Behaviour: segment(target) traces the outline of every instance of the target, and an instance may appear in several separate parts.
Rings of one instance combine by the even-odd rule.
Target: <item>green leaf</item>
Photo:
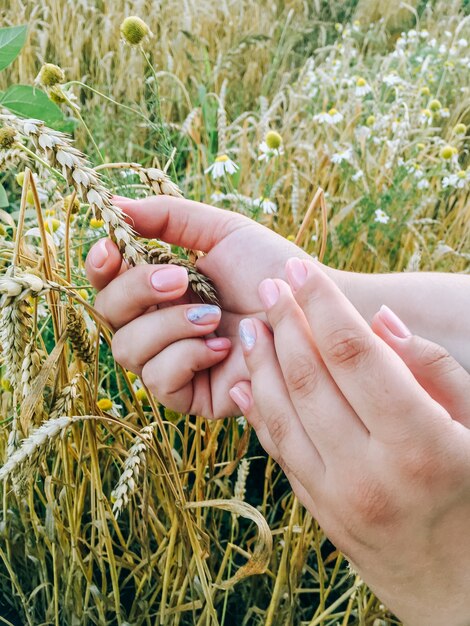
[[[60,108],[50,100],[46,94],[39,89],[26,85],[12,85],[0,98],[0,104],[12,111],[12,112],[21,116],[38,119],[43,121],[48,125],[53,125],[58,122],[62,122],[64,118],[63,114]]]
[[[0,208],[3,208],[9,206],[9,203],[6,191],[2,184],[0,182]]]
[[[18,55],[26,41],[27,31],[27,25],[21,25],[12,27],[0,28],[0,71],[10,65]]]

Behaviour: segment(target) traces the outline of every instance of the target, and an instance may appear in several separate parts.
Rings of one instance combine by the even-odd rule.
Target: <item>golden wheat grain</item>
[[[76,374],[64,388],[60,392],[51,408],[49,418],[53,420],[58,418],[61,416],[70,416],[73,410],[76,415],[80,413],[77,403],[80,392],[79,384],[81,376],[80,374]]]
[[[95,357],[95,353],[93,337],[91,336],[84,319],[75,308],[72,304],[67,304],[66,309],[66,325],[67,333],[75,353],[85,364],[89,365],[93,364]]]

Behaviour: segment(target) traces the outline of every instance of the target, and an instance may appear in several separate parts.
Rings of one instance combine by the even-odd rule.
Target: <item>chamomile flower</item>
[[[224,177],[226,174],[231,175],[235,173],[239,169],[238,165],[231,160],[225,153],[221,155],[217,156],[213,164],[210,165],[205,171],[206,175],[210,173],[214,180]]]
[[[387,214],[381,209],[377,209],[375,212],[375,217],[374,221],[378,223],[386,224],[390,221],[390,216]]]
[[[340,123],[344,118],[343,114],[339,112],[336,108],[331,108],[329,111],[318,114],[313,117],[314,121],[316,121],[322,124],[334,125]]]
[[[358,77],[356,78],[355,87],[355,95],[359,97],[363,97],[371,92],[372,90],[370,86],[367,82],[363,77]]]
[[[259,197],[253,201],[253,206],[257,208],[261,208],[265,214],[273,214],[277,212],[277,204],[267,198],[263,197]]]
[[[382,80],[382,82],[386,84],[388,86],[394,86],[403,84],[403,80],[396,74],[395,73],[392,73],[385,75]]]
[[[364,173],[362,169],[358,169],[352,176],[351,179],[353,182],[357,182],[364,177]]]
[[[428,109],[422,109],[419,118],[419,123],[424,126],[429,125],[432,123],[432,119],[433,117],[432,112]]]
[[[429,181],[425,178],[424,177],[420,179],[417,184],[417,188],[421,190],[427,189],[431,186],[430,185]]]
[[[341,151],[333,154],[331,157],[331,161],[336,164],[340,164],[344,162],[352,163],[351,162],[353,156],[353,152],[351,148],[347,148],[347,149]]]
[[[470,180],[470,170],[460,170],[457,174],[454,173],[444,177],[442,181],[442,187],[446,188],[453,187],[451,188],[461,189],[465,188]]]
[[[284,149],[282,143],[282,138],[280,134],[274,131],[269,131],[266,135],[265,140],[260,144],[259,149],[261,153],[258,158],[259,161],[265,160],[268,161],[274,157],[280,156],[284,153]]]

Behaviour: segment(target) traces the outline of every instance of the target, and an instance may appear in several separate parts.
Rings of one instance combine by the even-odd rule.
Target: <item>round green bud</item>
[[[448,145],[445,145],[440,151],[440,157],[445,160],[450,160],[458,152],[456,148],[452,146]]]
[[[282,138],[280,134],[274,131],[269,131],[266,135],[265,141],[268,148],[272,150],[276,150],[279,149],[282,143]]]
[[[38,75],[37,80],[39,84],[45,87],[52,87],[58,84],[65,82],[65,75],[62,69],[58,66],[53,64],[48,63],[43,65]]]
[[[467,131],[467,128],[465,124],[461,123],[458,123],[454,128],[454,133],[457,135],[465,135]]]
[[[434,112],[439,111],[442,107],[440,100],[434,99],[429,103],[429,109]]]
[[[150,34],[150,30],[146,23],[140,18],[136,16],[130,16],[123,21],[120,27],[121,34],[125,41],[131,45],[137,45],[141,43],[144,38]]]

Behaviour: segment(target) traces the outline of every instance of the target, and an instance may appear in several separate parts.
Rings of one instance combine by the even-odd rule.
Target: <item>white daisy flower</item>
[[[357,77],[355,85],[355,95],[359,97],[362,97],[370,93],[372,90],[370,86],[367,82],[363,77]]]
[[[347,148],[347,149],[341,151],[333,154],[331,157],[331,161],[336,164],[340,164],[344,162],[344,161],[350,163],[352,159],[353,155],[352,149],[351,148]]]
[[[238,165],[233,162],[227,155],[223,154],[216,157],[214,163],[209,166],[205,171],[205,173],[210,173],[213,179],[221,178],[225,176],[225,174],[232,175],[239,169]]]
[[[265,214],[273,214],[277,212],[277,205],[272,201],[267,198],[263,197],[259,197],[253,201],[253,206],[257,208],[261,208]]]
[[[392,86],[399,85],[403,84],[403,80],[396,74],[395,73],[392,73],[385,75],[382,80],[383,84],[384,83],[388,86]]]
[[[463,38],[460,38],[457,42],[457,46],[463,48],[468,46],[468,42],[467,39]]]
[[[259,146],[259,150],[261,153],[258,158],[259,161],[267,160],[267,161],[274,157],[280,156],[284,153],[284,149],[282,144],[277,148],[270,148],[267,144],[265,140]]]
[[[337,109],[333,108],[327,112],[323,112],[314,116],[313,119],[321,124],[325,123],[329,125],[333,125],[338,123],[342,121],[344,117]]]
[[[417,188],[421,190],[427,189],[431,186],[430,185],[429,181],[425,178],[421,178],[417,184]]]
[[[364,177],[364,173],[362,169],[360,169],[353,175],[352,175],[351,179],[353,182],[357,182]]]
[[[465,188],[467,184],[470,180],[470,171],[461,170],[456,174],[451,174],[443,178],[442,183],[442,187],[444,188],[453,187],[451,188],[461,189]]]
[[[389,222],[390,218],[382,209],[377,209],[375,212],[375,222],[380,223],[386,224]]]

